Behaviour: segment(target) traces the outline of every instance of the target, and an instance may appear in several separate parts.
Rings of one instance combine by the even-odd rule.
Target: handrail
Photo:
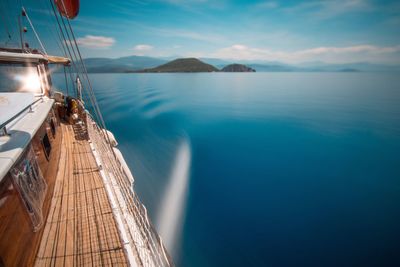
[[[23,109],[15,115],[0,125],[0,130],[6,127],[6,125],[13,121],[14,120],[18,117],[24,112],[28,109],[30,108],[40,100],[43,100],[43,97],[42,96],[36,100],[28,105]]]

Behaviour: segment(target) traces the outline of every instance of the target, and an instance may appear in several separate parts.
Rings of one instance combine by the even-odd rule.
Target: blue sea
[[[114,134],[135,178],[135,189],[148,210],[152,220],[166,242],[177,266],[400,266],[400,73],[203,73],[199,74],[91,74],[90,77],[107,126]],[[63,88],[62,75],[56,75],[55,85]]]

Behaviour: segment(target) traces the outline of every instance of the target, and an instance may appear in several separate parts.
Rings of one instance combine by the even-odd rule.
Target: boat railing
[[[161,238],[157,233],[154,227],[150,221],[145,207],[139,199],[133,188],[133,182],[126,174],[122,165],[115,155],[112,147],[107,141],[107,132],[102,130],[93,119],[89,113],[87,119],[87,131],[91,143],[101,161],[101,167],[108,177],[111,189],[114,196],[117,200],[113,208],[120,214],[122,214],[123,223],[126,231],[123,235],[127,236],[133,246],[131,246],[138,259],[143,266],[173,266],[172,260],[166,251]]]
[[[43,98],[41,95],[40,97],[31,103],[29,104],[20,111],[14,115],[10,118],[8,119],[0,125],[0,131],[3,131],[4,135],[8,135],[7,129],[7,125],[9,124],[21,115],[26,111],[28,110],[32,110],[32,107],[41,100],[43,100]]]

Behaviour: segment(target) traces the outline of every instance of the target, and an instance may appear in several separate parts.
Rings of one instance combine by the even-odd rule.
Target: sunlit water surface
[[[117,138],[119,146],[135,176],[135,187],[172,254],[178,266],[367,266],[400,265],[400,75],[393,73],[241,73],[233,74],[212,73],[208,74],[91,74],[91,79],[107,125]],[[62,75],[55,75],[55,85],[62,87]]]

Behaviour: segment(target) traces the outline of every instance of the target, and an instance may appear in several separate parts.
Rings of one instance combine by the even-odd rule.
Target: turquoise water
[[[157,227],[161,228],[160,216],[168,186],[176,173],[187,181],[187,189],[178,194],[181,205],[168,208],[167,216],[178,217],[172,254],[178,266],[369,266],[400,265],[399,243],[400,231],[400,76],[395,73],[212,73],[208,74],[92,74],[91,78],[107,125],[117,138],[119,146],[135,176],[135,187]],[[185,153],[180,154],[182,143],[187,148]],[[55,83],[61,87],[60,75]]]

